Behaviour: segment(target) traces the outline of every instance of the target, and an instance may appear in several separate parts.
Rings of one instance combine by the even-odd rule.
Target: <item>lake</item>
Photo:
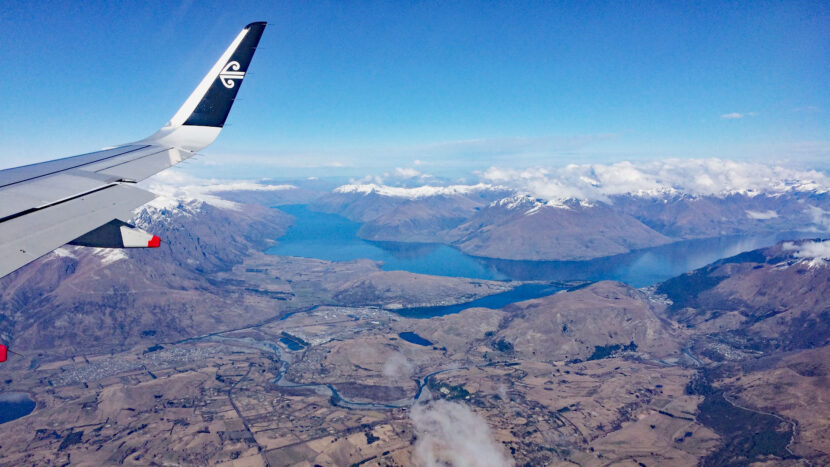
[[[34,410],[36,403],[30,398],[28,394],[15,392],[0,393],[0,424],[8,422],[22,417],[29,414]]]
[[[341,216],[311,211],[305,205],[278,206],[278,208],[296,218],[295,224],[278,240],[279,244],[266,251],[270,254],[323,259],[333,261],[345,261],[363,258],[384,262],[383,270],[402,270],[416,273],[447,276],[505,280],[511,279],[473,257],[466,255],[451,247],[439,244],[420,244],[392,242],[373,242],[360,239],[357,234],[361,224],[347,219]]]
[[[651,285],[703,266],[722,258],[733,256],[742,252],[773,245],[781,241],[808,237],[817,235],[794,232],[685,241],[614,256],[585,261],[518,261],[483,258],[467,255],[448,245],[366,241],[356,236],[361,224],[337,215],[312,211],[305,205],[278,206],[277,208],[296,217],[296,223],[278,240],[279,244],[269,249],[268,254],[315,258],[334,261],[343,261],[365,258],[382,262],[384,270],[400,270],[424,274],[497,280],[538,281],[550,282],[616,280],[638,287]],[[545,291],[542,285],[503,295],[506,301],[524,297],[532,298]]]
[[[433,344],[432,342],[413,332],[400,332],[399,337],[404,340],[411,343],[422,346],[432,346]]]
[[[566,288],[558,284],[542,284],[533,283],[520,285],[508,291],[487,296],[467,302],[451,305],[403,308],[391,310],[395,313],[404,317],[422,319],[457,313],[466,309],[480,307],[494,309],[499,309],[513,303],[551,295]]]

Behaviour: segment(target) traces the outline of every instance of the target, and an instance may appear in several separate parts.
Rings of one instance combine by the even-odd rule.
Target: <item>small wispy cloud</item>
[[[425,467],[458,466],[506,467],[515,465],[498,442],[494,440],[490,429],[485,419],[463,404],[438,400],[425,405],[417,405],[412,408],[410,415],[417,437],[414,448],[413,464]]]
[[[0,402],[21,402],[26,401],[31,399],[26,393],[19,393],[13,392],[11,393],[4,393],[0,394]]]
[[[414,168],[407,168],[399,167],[395,169],[395,175],[402,178],[409,178],[418,177],[422,173]]]
[[[817,107],[819,106],[808,105],[808,106],[797,107],[793,109],[792,108],[792,112],[801,113],[816,113],[821,112],[821,108]]]
[[[768,220],[778,218],[779,214],[773,210],[761,211],[746,210],[747,217],[757,220]]]
[[[413,373],[414,367],[413,363],[407,359],[404,355],[398,352],[394,352],[384,363],[382,370],[383,374],[392,384],[403,384],[407,382],[411,379]]]
[[[737,112],[731,112],[733,113],[729,113],[721,115],[721,118],[730,120],[733,119],[741,119],[745,117],[752,117],[756,115],[756,113],[754,112],[741,113]]]
[[[795,250],[793,256],[801,259],[811,267],[818,267],[827,265],[830,260],[830,241],[809,241],[799,244],[789,242],[783,243],[783,250]]]

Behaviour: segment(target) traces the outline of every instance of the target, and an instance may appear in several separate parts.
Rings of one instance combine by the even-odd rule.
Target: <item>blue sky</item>
[[[827,2],[607,2],[243,2],[203,2],[7,2],[0,10],[0,60],[5,66],[0,88],[0,166],[5,167],[75,154],[145,137],[168,120],[243,25],[256,19],[270,22],[223,135],[189,169],[201,175],[242,176],[358,175],[416,165],[434,173],[459,174],[497,165],[515,167],[681,157],[715,157],[782,162],[830,169],[830,6]]]

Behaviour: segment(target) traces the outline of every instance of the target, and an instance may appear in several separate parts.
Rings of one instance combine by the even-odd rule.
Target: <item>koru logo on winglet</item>
[[[219,74],[219,78],[222,83],[226,88],[230,89],[235,86],[235,80],[242,80],[246,72],[238,71],[240,68],[240,63],[236,61],[232,61],[227,63],[223,70]]]

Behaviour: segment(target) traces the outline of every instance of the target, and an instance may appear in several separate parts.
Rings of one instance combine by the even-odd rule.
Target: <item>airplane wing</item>
[[[246,25],[170,121],[156,133],[140,141],[91,153],[0,171],[0,278],[67,243],[80,245],[114,248],[159,246],[160,239],[122,221],[132,217],[132,211],[156,197],[152,193],[136,187],[135,183],[191,157],[198,151],[213,142],[221,130],[247,71],[266,24],[262,21]]]

